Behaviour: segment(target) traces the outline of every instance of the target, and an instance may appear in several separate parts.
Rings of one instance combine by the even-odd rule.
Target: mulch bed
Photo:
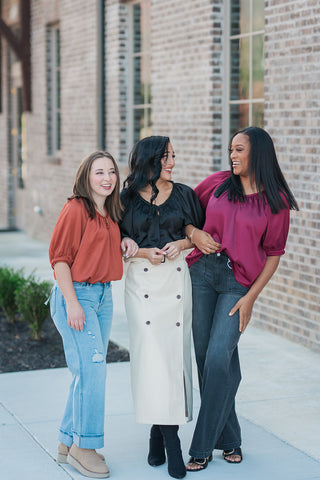
[[[66,367],[65,358],[60,335],[56,329],[50,317],[48,317],[44,323],[40,340],[34,340],[31,336],[29,327],[25,322],[17,320],[13,323],[9,323],[5,316],[0,311],[0,373]],[[107,357],[107,363],[120,362],[129,361],[129,354],[127,350],[118,346],[112,342],[109,342]]]

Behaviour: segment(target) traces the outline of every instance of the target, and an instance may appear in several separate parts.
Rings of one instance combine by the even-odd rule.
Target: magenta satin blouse
[[[213,174],[200,183],[195,189],[201,205],[206,214],[206,218],[203,230],[211,234],[214,239],[221,244],[221,250],[229,256],[235,277],[240,284],[247,287],[251,286],[264,267],[267,256],[283,256],[289,228],[289,208],[280,210],[277,214],[272,214],[265,195],[263,201],[259,194],[246,195],[246,202],[235,202],[227,200],[228,193],[224,192],[218,199],[213,194],[217,187],[225,181],[230,174],[229,170]],[[186,258],[189,266],[198,260],[203,254],[196,247]]]

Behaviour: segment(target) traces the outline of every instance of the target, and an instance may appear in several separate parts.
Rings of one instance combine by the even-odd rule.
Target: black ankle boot
[[[159,425],[152,425],[150,433],[149,448],[148,461],[149,465],[154,466],[159,466],[165,463],[166,459],[165,455],[165,451],[163,437],[159,427]]]
[[[162,434],[164,441],[165,448],[167,455],[168,467],[168,471],[169,475],[175,478],[180,479],[184,478],[186,474],[186,470],[181,451],[180,440],[178,436],[178,432],[179,426],[175,425],[160,425],[160,430]]]

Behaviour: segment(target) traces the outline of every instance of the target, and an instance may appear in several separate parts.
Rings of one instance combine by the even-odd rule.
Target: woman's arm
[[[259,275],[247,293],[247,294],[242,297],[231,310],[229,314],[231,317],[239,309],[239,331],[243,334],[251,318],[253,306],[255,301],[265,286],[273,275],[277,269],[280,261],[280,256],[268,256],[264,267]]]
[[[170,242],[167,243],[161,250],[166,257],[170,260],[171,260],[177,257],[182,250],[193,248],[194,246],[191,241],[187,238],[186,239],[182,239]]]
[[[64,262],[57,262],[54,267],[55,276],[60,289],[63,295],[66,302],[67,310],[67,321],[69,326],[74,329],[78,331],[82,331],[85,320],[85,315],[83,310],[77,298],[74,288],[70,268],[68,264]]]
[[[124,257],[127,258],[135,256],[139,248],[137,244],[134,240],[129,237],[123,237],[122,241],[121,242],[121,249]]]
[[[186,235],[191,241],[203,254],[207,254],[216,253],[221,247],[221,245],[215,241],[209,233],[204,231],[197,228],[192,225],[187,225],[186,230]]]

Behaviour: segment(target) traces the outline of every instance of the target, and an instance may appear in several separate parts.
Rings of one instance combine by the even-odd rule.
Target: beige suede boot
[[[69,451],[69,447],[62,443],[60,443],[58,447],[57,462],[57,463],[61,464],[65,464],[69,462],[67,462],[67,458]],[[105,458],[102,454],[98,453],[97,454],[104,462]]]
[[[110,474],[107,466],[104,460],[102,460],[95,450],[91,449],[85,449],[79,448],[74,444],[69,448],[69,453],[67,457],[67,462],[69,464],[83,475],[92,478],[108,478]]]

